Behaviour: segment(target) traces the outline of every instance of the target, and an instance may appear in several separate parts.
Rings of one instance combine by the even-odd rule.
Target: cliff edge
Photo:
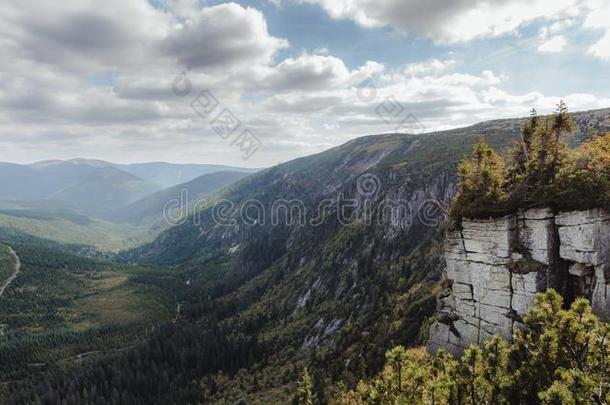
[[[431,327],[428,351],[435,352],[440,348],[459,356],[470,344],[479,344],[495,335],[499,335],[510,341],[515,328],[522,327],[522,316],[533,303],[536,293],[551,288],[561,293],[568,306],[576,297],[586,297],[591,301],[594,312],[603,320],[610,321],[610,213],[600,209],[555,213],[550,209],[530,209],[499,218],[484,220],[463,219],[460,228],[447,233],[444,254],[446,264],[444,290],[438,299],[436,319]]]

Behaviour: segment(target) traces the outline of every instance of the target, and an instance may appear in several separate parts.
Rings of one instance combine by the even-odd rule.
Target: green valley
[[[22,212],[9,241],[22,261],[22,270],[0,301],[0,317],[3,329],[0,351],[6,403],[137,403],[289,403],[294,400],[305,367],[308,371],[315,404],[329,403],[339,395],[351,396],[358,383],[372,381],[386,366],[386,352],[397,345],[414,347],[425,344],[442,283],[445,212],[457,189],[457,165],[482,137],[504,157],[518,138],[524,119],[491,121],[466,128],[421,135],[394,134],[363,137],[322,153],[285,163],[248,176],[231,175],[235,181],[223,187],[214,176],[187,183],[196,196],[205,194],[211,203],[198,209],[192,203],[184,209],[191,215],[173,227],[150,228],[157,222],[146,219],[140,228],[71,215],[44,216],[41,212]],[[610,110],[573,113],[576,129],[563,137],[572,147],[610,128]],[[133,206],[133,218],[153,218],[165,199],[172,201],[180,197],[181,187],[172,187]],[[278,201],[296,201],[304,207],[303,218],[275,215],[271,207]],[[246,221],[239,209],[251,200],[263,207],[256,222]],[[134,232],[146,228],[157,237],[130,238],[116,228]],[[63,238],[35,227],[46,224],[73,235]],[[217,207],[228,201],[233,205],[219,222]],[[331,201],[330,210],[320,218],[318,209],[324,201]],[[402,202],[404,211],[389,209],[391,202]],[[374,182],[370,193],[362,179]]]
[[[0,371],[3,381],[13,381],[27,375],[41,377],[54,370],[72,368],[101,357],[126,350],[143,341],[155,326],[169,322],[174,318],[177,304],[172,287],[177,281],[171,274],[165,271],[101,262],[51,250],[45,247],[11,244],[21,262],[21,271],[0,298]],[[11,261],[3,256],[8,246],[2,245],[3,257],[2,265]],[[6,384],[2,385],[2,392],[6,390]]]
[[[0,405],[610,405],[610,0],[0,0]]]
[[[74,250],[92,248],[101,252],[117,253],[121,250],[132,248],[153,240],[156,233],[153,228],[146,226],[130,226],[118,224],[78,215],[75,219],[73,212],[54,212],[18,210],[0,210],[0,229],[4,230],[0,233],[4,239],[20,242],[36,239],[46,241],[50,244],[57,243],[61,245],[72,246]]]

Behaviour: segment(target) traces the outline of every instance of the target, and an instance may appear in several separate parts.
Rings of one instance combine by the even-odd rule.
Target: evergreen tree
[[[562,99],[552,117],[552,128],[555,136],[554,143],[554,150],[552,164],[552,172],[554,176],[557,172],[560,158],[560,137],[565,133],[573,131],[576,127],[571,117],[568,112],[568,107]]]
[[[459,190],[450,210],[450,216],[457,221],[463,217],[483,217],[510,213],[516,210],[538,207],[549,207],[557,209],[567,209],[610,208],[610,135],[594,137],[575,149],[569,150],[560,137],[574,130],[575,125],[563,101],[558,104],[556,112],[551,117],[539,117],[535,109],[531,113],[530,117],[523,126],[520,141],[514,144],[506,170],[503,161],[492,148],[483,141],[476,144],[471,158],[462,161],[458,167],[459,183]]]
[[[361,381],[355,390],[347,390],[344,386],[338,387],[337,404],[445,404],[449,405],[498,404],[607,404],[610,398],[610,325],[599,321],[592,311],[588,301],[580,297],[568,309],[564,309],[562,297],[556,291],[550,290],[536,296],[535,304],[524,317],[524,327],[516,331],[511,346],[499,337],[492,338],[481,347],[473,346],[466,350],[461,359],[455,359],[443,351],[431,356],[422,348],[407,350],[400,346],[388,351],[386,368],[372,381]]]
[[[523,126],[520,140],[514,144],[511,158],[513,158],[507,172],[507,185],[511,192],[511,200],[516,195],[520,195],[523,199],[527,199],[527,195],[529,191],[528,186],[528,174],[530,171],[533,144],[540,122],[540,118],[535,109],[532,109],[528,120]]]
[[[568,158],[566,163],[559,172],[555,187],[556,205],[566,209],[606,208],[610,210],[610,134],[603,136],[596,136],[573,151]]]
[[[504,190],[505,172],[504,160],[482,139],[475,146],[471,158],[461,162],[458,168],[459,182],[459,192],[454,201],[449,214],[454,218],[473,216],[484,214],[490,214],[505,209],[506,195]]]
[[[296,399],[295,402],[299,405],[314,405],[313,383],[312,379],[306,366],[303,370],[301,377],[298,383]]]

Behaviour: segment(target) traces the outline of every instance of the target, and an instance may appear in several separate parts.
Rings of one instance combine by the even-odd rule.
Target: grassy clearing
[[[78,220],[68,217],[47,217],[19,214],[19,210],[8,213],[0,211],[0,226],[7,235],[1,235],[6,238],[10,237],[9,233],[22,234],[41,239],[69,245],[80,245],[89,246],[104,252],[114,252],[135,247],[144,243],[152,241],[158,232],[144,225],[140,227],[131,225],[121,225],[95,219]]]
[[[91,260],[40,247],[17,245],[13,247],[22,261],[22,270],[0,299],[0,381],[22,378],[32,372],[32,367],[42,371],[56,367],[62,367],[112,353],[143,341],[153,326],[169,321],[173,318],[176,306],[169,288],[174,276],[167,271],[120,265]]]

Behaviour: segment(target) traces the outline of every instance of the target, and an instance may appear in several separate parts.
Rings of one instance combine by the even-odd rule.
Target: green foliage
[[[33,244],[33,243],[56,247],[60,244],[67,245],[73,245],[72,251],[79,252],[96,249],[106,253],[115,253],[123,249],[132,248],[141,244],[146,243],[156,237],[160,230],[153,229],[145,225],[137,226],[111,223],[77,214],[71,211],[54,211],[16,209],[12,210],[0,210],[0,238],[13,242]]]
[[[423,348],[406,350],[400,346],[388,351],[385,369],[372,381],[361,381],[353,391],[340,386],[334,402],[341,404],[512,404],[575,404],[606,403],[610,398],[610,325],[599,321],[593,313],[587,299],[577,299],[569,309],[563,309],[563,299],[556,291],[551,290],[537,295],[535,306],[530,309],[524,318],[525,328],[516,330],[511,346],[498,336],[487,341],[482,348],[473,346],[466,350],[461,359],[457,359],[440,350],[436,355],[429,355]]]
[[[459,221],[463,217],[483,217],[507,214],[517,209],[546,206],[558,209],[585,209],[597,207],[610,208],[610,135],[598,136],[570,151],[561,138],[575,130],[575,125],[562,100],[554,114],[548,117],[539,117],[534,109],[531,116],[523,126],[520,140],[514,144],[507,164],[482,140],[475,146],[472,157],[463,161],[458,167],[459,183],[459,191],[453,202],[450,212],[452,218]]]
[[[458,168],[458,172],[460,180],[459,186],[460,190],[454,201],[451,210],[451,217],[473,216],[505,211],[506,196],[503,186],[505,175],[505,166],[502,159],[482,138],[475,146],[471,158],[461,162]]]
[[[560,169],[556,188],[557,202],[567,209],[600,207],[610,209],[610,133],[604,136],[596,136],[575,150],[569,157],[565,166]]]
[[[314,405],[313,383],[312,379],[306,366],[302,372],[301,378],[298,383],[297,392],[295,400],[295,405]]]
[[[554,200],[555,182],[560,171],[564,166],[567,154],[567,147],[560,139],[565,134],[574,130],[575,126],[564,102],[562,100],[554,114],[548,117],[539,117],[534,109],[529,120],[523,127],[521,140],[515,144],[512,154],[512,159],[506,180],[506,185],[512,206],[517,208],[551,204]]]
[[[46,373],[63,371],[92,360],[114,355],[144,340],[153,326],[173,318],[176,305],[167,291],[174,281],[171,273],[131,266],[125,266],[93,260],[37,246],[11,244],[21,260],[21,271],[8,287],[0,300],[0,380],[8,383],[0,385],[0,399],[4,404],[6,391],[27,383],[36,382]]]

